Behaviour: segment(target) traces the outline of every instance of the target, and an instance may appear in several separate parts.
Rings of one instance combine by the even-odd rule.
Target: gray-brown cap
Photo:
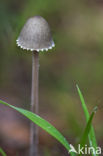
[[[35,16],[30,18],[29,18],[25,24],[17,40],[15,41],[17,41],[17,45],[24,49],[30,50],[33,51],[33,50],[40,51],[51,49],[55,46],[54,41],[53,41],[51,33],[50,28],[47,22],[43,17],[39,16]]]

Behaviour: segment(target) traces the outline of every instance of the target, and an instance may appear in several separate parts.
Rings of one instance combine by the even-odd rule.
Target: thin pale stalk
[[[34,113],[38,114],[38,110],[39,100],[38,102],[39,96],[38,97],[39,86],[38,88],[39,84],[39,53],[37,51],[33,51],[32,54],[32,79],[31,94],[31,111]],[[38,141],[39,143],[38,134],[38,129],[37,125],[34,125],[34,123],[31,123],[30,128],[30,156],[38,156]]]

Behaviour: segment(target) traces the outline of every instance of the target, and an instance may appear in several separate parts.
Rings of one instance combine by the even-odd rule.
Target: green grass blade
[[[89,120],[88,121],[85,129],[80,142],[80,146],[83,147],[84,147],[85,144],[87,140],[88,136],[89,133],[92,125],[92,121],[97,109],[97,108],[96,106],[90,116]]]
[[[79,85],[76,85],[79,96],[82,104],[83,109],[85,114],[86,120],[88,122],[90,116],[86,105],[85,102],[84,98],[80,89],[78,86]],[[96,150],[97,144],[95,134],[93,126],[92,125],[88,136],[89,140],[89,142],[90,146],[95,148]],[[92,153],[92,156],[94,156],[96,155]],[[96,156],[98,156],[97,154]]]
[[[0,147],[0,152],[2,155],[3,156],[7,156],[3,149],[1,148]]]
[[[20,113],[25,116],[33,122],[43,129],[56,139],[64,146],[67,150],[68,151],[71,149],[69,144],[62,134],[53,126],[48,122],[39,116],[31,112],[21,108],[16,107],[5,102],[1,100],[0,99],[0,103],[4,105],[8,106],[12,108]],[[75,156],[75,153],[71,152],[70,154],[71,156]]]
[[[85,102],[84,98],[80,89],[78,85],[76,85],[77,89],[81,102],[84,112],[86,119],[87,123],[88,122],[89,116],[90,116],[86,105]]]

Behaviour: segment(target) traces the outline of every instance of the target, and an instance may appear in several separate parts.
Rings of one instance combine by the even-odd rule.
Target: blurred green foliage
[[[1,98],[6,99],[13,103],[22,105],[22,107],[26,107],[29,109],[30,98],[31,78],[31,53],[21,49],[16,46],[16,40],[19,34],[22,27],[26,21],[30,16],[39,15],[43,16],[48,22],[51,28],[56,47],[48,52],[41,52],[40,55],[40,112],[43,116],[48,117],[49,115],[50,121],[54,121],[54,125],[57,125],[66,136],[71,136],[71,141],[73,140],[75,143],[77,138],[78,141],[78,135],[81,135],[81,131],[84,127],[84,117],[82,120],[83,113],[80,107],[79,100],[76,91],[75,87],[76,83],[78,83],[85,96],[86,102],[90,111],[96,104],[100,108],[95,119],[94,125],[96,130],[98,141],[101,145],[103,138],[102,112],[103,94],[103,26],[103,1],[101,0],[96,1],[96,0],[85,1],[81,0],[62,0],[57,1],[53,0],[21,0],[1,0],[0,3],[0,94]]]

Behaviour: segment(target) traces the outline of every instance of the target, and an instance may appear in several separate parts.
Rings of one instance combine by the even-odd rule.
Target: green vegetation
[[[82,146],[80,147],[84,146],[87,140],[87,136],[89,139],[89,143],[92,148],[93,146],[95,150],[97,146],[97,144],[95,134],[94,129],[91,123],[94,115],[96,113],[97,109],[97,107],[94,108],[92,114],[91,112],[91,116],[90,116],[86,105],[82,94],[77,84],[78,95],[79,94],[82,105],[86,119],[87,123],[84,133],[81,139],[80,145]],[[96,156],[94,154],[91,155]]]
[[[0,152],[2,155],[3,156],[7,156],[3,149],[1,148],[0,147]]]
[[[39,116],[31,112],[21,108],[16,107],[5,102],[1,100],[0,101],[1,105],[2,104],[10,107],[17,111],[28,118],[30,120],[39,126],[47,132],[52,136],[58,140],[58,141],[67,149],[68,153],[71,148],[68,142],[67,141],[59,131],[53,126],[48,122]],[[94,147],[96,148],[96,139],[93,138],[95,138],[94,131],[92,124],[92,121],[95,113],[97,109],[97,108],[96,106],[90,116],[89,115],[87,112],[88,111],[85,104],[82,94],[78,86],[77,85],[78,92],[83,106],[84,112],[85,110],[88,115],[88,121],[80,143],[81,147],[83,147],[87,142],[87,138],[89,135],[89,140],[91,144],[89,145]],[[70,152],[70,154],[71,156],[75,156],[76,154],[74,152]],[[4,156],[6,156],[3,154],[5,154],[1,148],[1,154]],[[93,146],[94,144],[95,146]]]

